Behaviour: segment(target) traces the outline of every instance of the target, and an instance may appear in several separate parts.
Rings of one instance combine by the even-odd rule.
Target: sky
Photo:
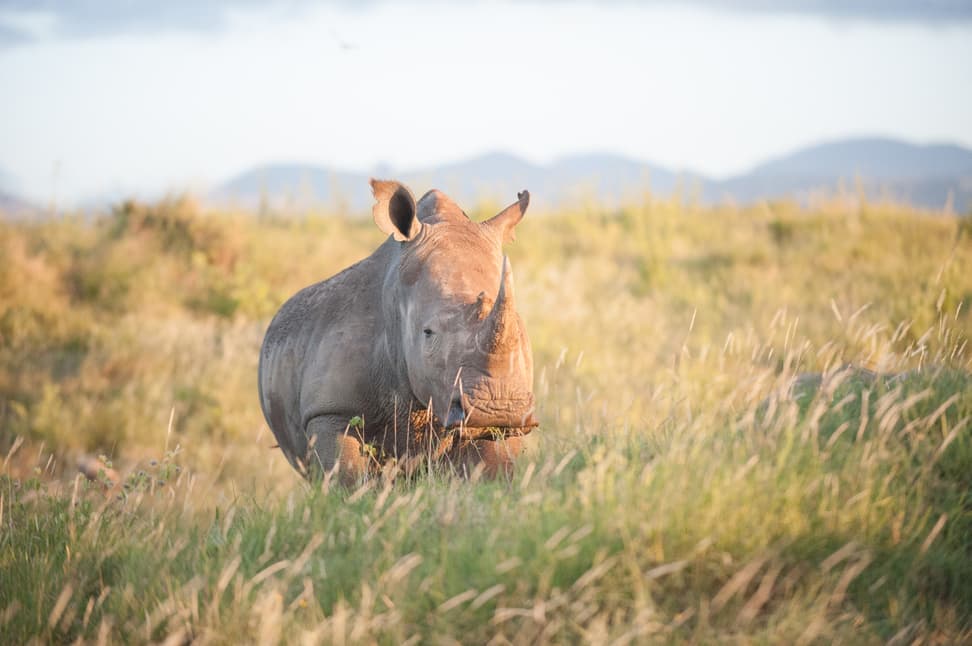
[[[382,167],[413,169],[503,150],[540,163],[574,152],[608,152],[724,178],[799,147],[847,136],[891,136],[918,143],[949,142],[972,147],[972,2],[876,0],[634,2],[304,2],[259,3],[243,0],[153,2],[0,0],[0,187],[39,202],[78,202],[128,194],[150,196],[169,191],[204,191],[253,166],[270,162],[303,162],[361,171]]]

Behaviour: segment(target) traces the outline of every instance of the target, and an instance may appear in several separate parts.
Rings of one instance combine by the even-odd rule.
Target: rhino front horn
[[[516,323],[516,317],[512,277],[512,272],[508,259],[505,255],[499,292],[491,312],[484,321],[487,342],[486,346],[487,352],[495,352],[502,349],[515,346],[518,331]]]

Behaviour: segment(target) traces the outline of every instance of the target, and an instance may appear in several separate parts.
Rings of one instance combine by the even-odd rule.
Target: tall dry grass
[[[205,212],[189,200],[123,205],[94,222],[76,219],[0,226],[0,505],[0,632],[11,641],[343,643],[512,642],[960,642],[972,638],[972,431],[972,387],[968,341],[972,327],[972,228],[968,222],[891,205],[837,204],[807,211],[788,204],[709,208],[649,198],[613,213],[592,208],[528,215],[509,251],[516,270],[518,302],[534,343],[540,427],[512,482],[459,481],[433,470],[411,481],[373,481],[356,491],[304,485],[275,449],[256,400],[255,365],[262,332],[276,308],[288,295],[369,253],[382,239],[369,221],[310,214],[278,219]],[[77,477],[76,458],[100,454],[113,488]]]

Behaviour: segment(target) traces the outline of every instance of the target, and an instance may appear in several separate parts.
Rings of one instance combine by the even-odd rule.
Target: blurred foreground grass
[[[972,639],[972,382],[968,341],[972,328],[972,222],[895,206],[836,203],[805,211],[786,203],[708,209],[646,198],[643,203],[609,213],[593,207],[528,215],[509,250],[516,274],[518,303],[534,343],[540,426],[513,482],[463,482],[432,472],[412,482],[375,483],[357,492],[305,486],[282,458],[260,414],[255,382],[259,344],[268,320],[288,295],[368,254],[383,239],[370,220],[316,214],[279,218],[203,212],[190,200],[123,204],[102,219],[0,224],[0,454],[0,633],[13,641],[241,641],[533,643],[537,641],[924,642],[952,643]],[[104,454],[127,484],[110,495],[76,476],[79,456]],[[824,372],[792,389],[795,375]],[[846,363],[875,371],[840,370]]]

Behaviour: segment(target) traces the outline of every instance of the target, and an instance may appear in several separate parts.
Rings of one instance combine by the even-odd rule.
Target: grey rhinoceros
[[[411,192],[399,182],[372,180],[374,221],[389,237],[373,254],[330,278],[301,290],[281,307],[266,332],[259,363],[259,392],[264,415],[289,463],[307,478],[337,470],[343,483],[350,484],[393,460],[408,468],[431,459],[443,459],[468,471],[481,462],[487,474],[509,473],[523,435],[535,427],[532,352],[524,325],[515,308],[512,271],[501,246],[510,240],[530,201],[525,190],[515,203],[485,222],[472,222],[453,200],[437,190],[429,191],[416,203]]]

